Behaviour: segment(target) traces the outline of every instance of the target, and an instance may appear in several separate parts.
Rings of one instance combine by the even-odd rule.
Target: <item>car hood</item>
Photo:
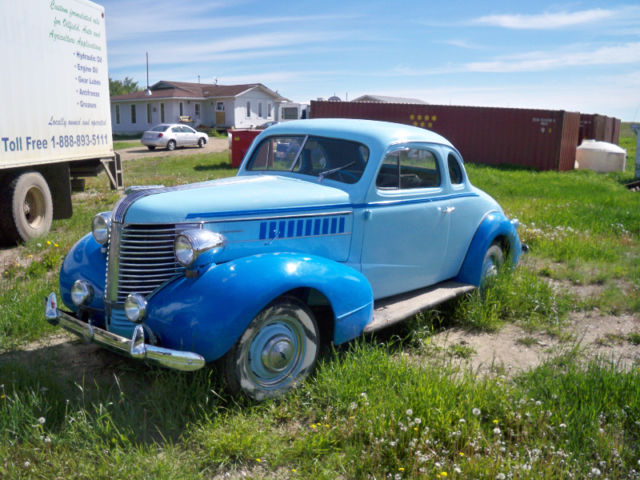
[[[349,194],[340,189],[292,178],[266,175],[236,177],[174,187],[153,188],[137,191],[124,198],[115,208],[115,220],[123,223],[132,224],[171,224],[187,222],[207,222],[246,217],[292,215],[328,210],[350,208]]]

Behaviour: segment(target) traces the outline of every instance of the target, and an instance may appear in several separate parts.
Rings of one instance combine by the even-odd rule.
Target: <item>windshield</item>
[[[316,177],[320,179],[329,179],[350,184],[356,183],[360,179],[368,161],[369,149],[360,143],[345,140],[310,136],[278,136],[266,138],[254,152],[246,167],[247,171],[266,171],[281,172],[288,171]]]

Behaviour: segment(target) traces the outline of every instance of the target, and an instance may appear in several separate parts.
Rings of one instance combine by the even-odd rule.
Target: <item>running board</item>
[[[431,308],[439,304],[473,290],[477,287],[452,281],[447,281],[433,286],[426,289],[417,290],[403,294],[383,299],[375,302],[374,307],[373,320],[365,328],[363,332],[368,333],[388,327],[394,324],[407,319],[426,309]]]

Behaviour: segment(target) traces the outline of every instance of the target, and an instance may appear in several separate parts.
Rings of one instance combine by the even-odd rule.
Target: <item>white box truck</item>
[[[83,185],[83,177],[96,175],[105,169],[114,189],[123,187],[119,156],[114,153],[111,126],[104,8],[88,0],[56,0],[18,1],[0,0],[0,243],[25,241],[46,234],[53,219],[70,217],[72,213],[71,193],[72,185]]]

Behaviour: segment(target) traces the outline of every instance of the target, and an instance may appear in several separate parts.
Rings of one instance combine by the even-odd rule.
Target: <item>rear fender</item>
[[[209,266],[195,278],[181,277],[163,287],[148,299],[146,324],[159,338],[163,347],[189,350],[199,353],[209,362],[225,354],[239,338],[252,320],[264,307],[283,294],[297,288],[313,288],[323,293],[330,303],[334,313],[334,343],[342,343],[360,335],[364,327],[372,319],[373,295],[369,282],[361,273],[345,265],[317,256],[289,253],[272,253],[245,257],[222,264]]]
[[[508,244],[508,259],[512,262],[513,266],[517,265],[522,251],[522,246],[516,229],[517,225],[517,221],[511,221],[498,211],[493,211],[486,215],[477,229],[466,255],[465,259],[456,279],[459,282],[479,286],[482,272],[482,266],[486,252],[493,242],[498,238],[505,238]]]

